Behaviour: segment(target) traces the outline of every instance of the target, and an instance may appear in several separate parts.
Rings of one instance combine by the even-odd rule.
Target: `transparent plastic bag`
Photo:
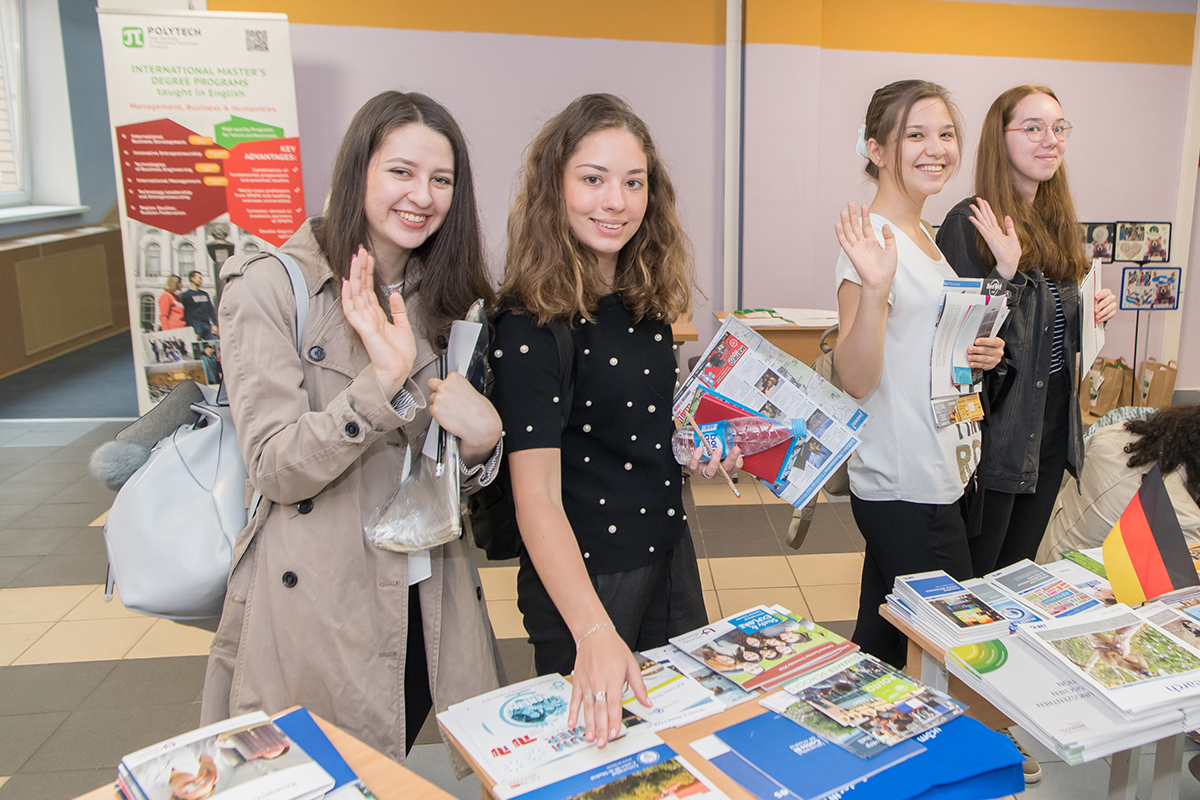
[[[438,474],[436,460],[418,453],[407,478],[377,510],[364,529],[370,541],[379,548],[397,552],[413,552],[430,549],[457,539],[461,533],[460,498],[460,474],[457,437],[448,435],[442,473]]]

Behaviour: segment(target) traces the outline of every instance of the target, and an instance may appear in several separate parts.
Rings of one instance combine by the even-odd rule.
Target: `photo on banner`
[[[305,218],[294,79],[286,15],[179,11],[138,12],[98,9],[119,193],[118,197],[140,413],[145,413],[184,379],[215,387],[221,380],[219,327],[216,312],[222,290],[221,266],[233,256],[275,251],[299,228]]]

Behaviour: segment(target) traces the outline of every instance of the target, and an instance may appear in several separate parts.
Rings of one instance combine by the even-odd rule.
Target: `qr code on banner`
[[[246,51],[269,52],[268,39],[268,32],[265,30],[246,30]]]

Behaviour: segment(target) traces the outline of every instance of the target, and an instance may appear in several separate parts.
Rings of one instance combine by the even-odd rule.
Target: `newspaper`
[[[837,389],[806,365],[767,342],[762,336],[730,315],[726,319],[690,374],[675,394],[672,411],[677,419],[684,419],[686,408],[694,410],[704,392],[710,393],[762,416],[766,416],[787,425],[798,419],[806,420],[807,435],[803,442],[796,442],[775,482],[762,481],[775,495],[797,507],[805,505],[860,443],[859,432],[869,416],[849,396]],[[763,381],[763,375],[772,372],[781,380]]]

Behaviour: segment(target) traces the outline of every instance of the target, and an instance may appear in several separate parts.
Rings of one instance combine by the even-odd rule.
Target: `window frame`
[[[0,60],[2,64],[10,132],[14,162],[18,171],[18,188],[13,190],[0,190],[0,209],[27,206],[33,204],[32,181],[32,157],[28,135],[27,82],[25,53],[26,41],[25,23],[26,17],[23,0],[0,0]]]

